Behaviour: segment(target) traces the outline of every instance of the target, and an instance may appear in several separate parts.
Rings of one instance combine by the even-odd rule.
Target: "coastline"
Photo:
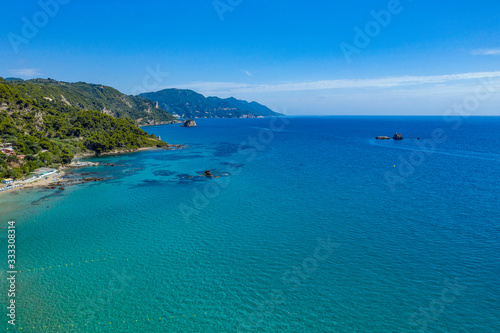
[[[36,188],[48,186],[58,181],[66,175],[65,170],[75,168],[68,165],[60,167],[56,173],[47,177],[44,177],[35,181],[28,183],[19,182],[12,185],[21,185],[21,186],[5,190],[0,192],[0,196],[3,193],[11,193],[17,190],[21,190],[31,188]],[[131,153],[143,151],[148,150],[161,149],[157,147],[142,147],[137,149],[133,149],[117,150],[104,153],[98,156],[111,155],[115,155]],[[72,163],[86,157],[92,157],[96,156],[95,153],[86,153],[82,154],[78,154],[72,159]],[[5,189],[8,186],[4,186]]]
[[[72,162],[87,157],[96,157],[103,156],[116,155],[132,153],[150,150],[159,149],[164,149],[166,148],[156,147],[140,147],[142,148],[132,149],[114,150],[109,152],[105,152],[99,155],[97,155],[94,153],[89,152],[89,153],[76,154],[72,160]],[[66,168],[67,166],[63,167]]]
[[[42,177],[42,178],[32,182],[28,183],[20,183],[15,185],[22,185],[19,187],[4,190],[0,192],[0,196],[3,193],[11,193],[17,190],[21,190],[29,188],[34,188],[47,186],[55,182],[59,181],[61,177],[65,176],[66,174],[63,169],[65,168],[60,168],[56,173],[46,177]]]
[[[137,126],[140,128],[147,127],[151,127],[165,125],[171,125],[183,123],[182,122],[178,120],[176,121],[166,122],[162,122],[151,124],[143,124]]]
[[[75,162],[83,158],[88,157],[106,156],[126,154],[139,152],[144,151],[160,149],[174,150],[175,149],[181,149],[186,146],[180,145],[171,145],[169,144],[166,148],[162,147],[143,147],[135,149],[131,149],[115,150],[97,155],[91,152],[87,153],[80,154],[76,154],[69,165],[61,166],[55,174],[37,180],[29,183],[18,182],[12,185],[21,185],[21,186],[9,189],[0,192],[0,196],[3,193],[11,193],[16,190],[20,190],[28,188],[33,188],[49,186],[53,183],[60,181],[60,177],[61,178],[66,175],[65,170],[68,169],[79,168],[79,166],[71,166],[71,163]]]

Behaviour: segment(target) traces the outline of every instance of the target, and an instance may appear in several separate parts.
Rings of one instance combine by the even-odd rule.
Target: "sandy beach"
[[[16,188],[0,191],[0,195],[3,193],[11,193],[17,190],[20,190],[28,188],[32,188],[48,186],[55,182],[59,181],[65,174],[64,170],[71,167],[65,166],[61,167],[57,173],[46,177],[43,177],[38,180],[28,183],[17,182],[11,185],[23,185]],[[101,154],[101,156],[108,155],[117,155],[138,152],[147,150],[160,149],[156,147],[143,147],[143,148],[112,151]],[[73,158],[72,162],[78,161],[80,159],[87,157],[93,157],[96,155],[94,153],[78,154]],[[0,184],[0,189],[8,187],[6,184]]]
[[[29,188],[46,186],[56,181],[60,180],[65,174],[64,170],[59,170],[57,173],[46,177],[42,177],[42,178],[38,180],[24,185],[23,188]]]
[[[48,186],[53,183],[60,180],[65,174],[64,170],[68,168],[73,168],[76,166],[63,166],[65,167],[60,167],[59,171],[55,174],[44,177],[36,181],[28,183],[17,182],[11,185],[23,185],[19,187],[13,188],[8,190],[0,191],[0,195],[3,193],[10,193],[16,190],[23,190],[21,189],[40,187]],[[139,152],[149,150],[162,149],[166,148],[152,147],[143,147],[136,149],[130,149],[116,150],[108,152],[102,153],[101,156],[117,155],[124,154]],[[83,154],[78,154],[73,158],[72,162],[75,162],[83,158],[88,157],[93,157],[97,156],[93,153],[87,153]],[[169,145],[168,149],[172,150],[175,149],[181,149],[186,146],[180,145]],[[0,184],[0,189],[8,187],[4,184]]]
[[[10,193],[17,190],[21,190],[23,189],[41,187],[50,185],[50,184],[59,180],[66,174],[63,170],[59,170],[57,173],[50,175],[46,177],[43,177],[38,180],[28,183],[26,183],[18,182],[12,185],[22,185],[22,186],[15,188],[10,189],[3,191],[0,192],[0,196],[3,193]],[[0,188],[5,188],[8,186],[4,185],[6,186],[4,186]]]

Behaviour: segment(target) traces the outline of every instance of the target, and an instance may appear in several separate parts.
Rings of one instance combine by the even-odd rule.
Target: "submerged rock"
[[[378,136],[374,139],[381,140],[386,140],[390,139],[390,137],[384,136]]]
[[[183,123],[182,127],[195,127],[197,126],[196,122],[192,119],[188,119]]]
[[[95,182],[107,180],[104,178],[90,177],[86,177],[84,178],[63,180],[55,182],[47,186],[42,187],[48,189],[54,189],[59,188],[59,190],[63,190],[66,188],[63,186],[69,186],[81,184],[91,182]],[[113,178],[109,178],[107,179],[111,179]]]
[[[393,137],[394,140],[403,140],[403,138],[401,134],[399,133],[395,133]]]

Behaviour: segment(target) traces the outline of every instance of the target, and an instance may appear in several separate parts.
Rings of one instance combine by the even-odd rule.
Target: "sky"
[[[128,95],[170,88],[192,89],[207,96],[231,97],[259,102],[278,112],[293,115],[440,115],[464,112],[473,115],[500,115],[500,2],[491,0],[480,1],[377,0],[369,1],[337,0],[333,1],[213,0],[147,1],[43,0],[39,1],[4,2],[0,14],[0,77],[47,78],[70,82],[80,81],[109,85]]]

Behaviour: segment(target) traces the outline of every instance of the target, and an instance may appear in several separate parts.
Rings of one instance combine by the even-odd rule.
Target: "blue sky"
[[[453,106],[470,103],[479,94],[479,103],[469,107],[471,114],[500,115],[500,2],[487,0],[479,3],[460,1],[395,0],[371,1],[290,1],[252,0],[117,1],[42,0],[4,3],[0,16],[0,77],[14,76],[23,78],[48,77],[65,81],[82,81],[109,85],[129,94],[172,87],[187,88],[209,95],[255,100],[286,114],[426,114],[443,115]]]

